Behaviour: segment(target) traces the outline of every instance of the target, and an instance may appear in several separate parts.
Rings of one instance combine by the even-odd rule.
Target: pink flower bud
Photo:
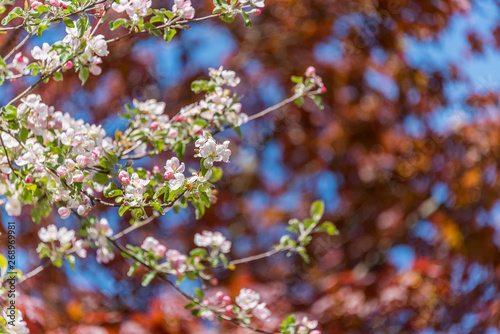
[[[26,175],[25,182],[28,183],[32,183],[33,181],[34,180],[32,175],[28,175],[27,177]]]
[[[156,165],[153,167],[153,172],[156,173],[160,173],[161,171],[160,167]]]
[[[227,307],[226,305],[226,311],[227,315],[231,317],[232,316],[234,315],[233,310],[233,309],[232,305],[228,305]]]
[[[227,304],[230,304],[231,302],[231,298],[228,296],[223,296],[222,301]]]
[[[42,3],[38,1],[35,1],[31,3],[31,7],[32,9],[36,9],[38,6],[42,5]]]
[[[77,211],[78,215],[84,215],[86,211],[86,210],[85,206],[81,205],[77,208]]]
[[[322,88],[321,86],[321,90],[324,92],[327,92],[327,88],[324,86]]]
[[[218,291],[215,296],[218,300],[222,300],[224,297],[224,293],[222,291]]]
[[[67,6],[64,4],[63,3],[61,7],[64,9],[67,9]]]
[[[128,173],[124,171],[120,171],[119,176],[118,176],[120,180],[123,184],[128,185],[130,182],[130,180],[128,176]]]
[[[70,216],[71,212],[67,207],[60,207],[58,210],[58,212],[60,216],[62,219],[66,219]]]
[[[150,129],[154,131],[157,130],[157,129],[159,125],[159,123],[155,121],[150,124]]]
[[[83,182],[85,176],[84,175],[81,171],[77,171],[73,176],[73,182]]]
[[[78,155],[76,158],[76,162],[81,166],[86,166],[88,163],[88,158],[86,156],[82,155]]]
[[[262,11],[263,10],[257,9],[256,9],[253,11],[254,15],[258,16],[261,15]]]
[[[164,174],[164,178],[168,180],[170,180],[174,178],[174,173],[171,171],[166,171]]]
[[[69,61],[64,64],[64,68],[68,70],[72,68],[73,66],[73,65],[72,61]]]
[[[49,2],[52,6],[59,7],[60,5],[60,3],[56,0],[50,0]]]
[[[156,246],[155,251],[159,256],[161,256],[165,255],[165,254],[167,250],[167,249],[164,245],[160,244]]]
[[[210,302],[209,301],[205,299],[204,301],[203,299],[203,305],[210,305]]]
[[[308,67],[305,74],[309,77],[314,75],[315,73],[316,75],[316,71],[315,67],[311,66],[309,67]]]
[[[170,129],[168,133],[167,137],[173,139],[177,137],[178,135],[178,130],[176,129]]]
[[[67,168],[63,166],[59,166],[56,171],[59,177],[65,177],[67,174]]]

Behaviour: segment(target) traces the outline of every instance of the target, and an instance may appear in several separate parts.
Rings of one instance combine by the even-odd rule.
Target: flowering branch
[[[230,141],[217,142],[213,135],[231,127],[239,133],[240,126],[294,102],[300,106],[309,97],[322,109],[321,93],[327,89],[313,67],[308,68],[304,77],[292,77],[295,87],[291,97],[250,117],[242,112],[241,98],[232,89],[241,82],[235,72],[222,69],[209,69],[209,80],[197,80],[190,85],[193,92],[205,94],[199,101],[183,108],[172,118],[165,114],[165,103],[152,100],[141,102],[134,100],[122,116],[129,120],[126,130],[109,137],[101,126],[86,123],[45,104],[39,95],[31,94],[39,85],[51,79],[62,81],[65,71],[75,69],[83,85],[90,75],[100,75],[102,58],[109,54],[108,45],[135,34],[149,33],[170,42],[179,30],[188,28],[189,23],[218,17],[230,23],[240,14],[247,26],[251,26],[250,14],[259,15],[264,4],[264,0],[214,0],[215,8],[211,15],[195,18],[195,10],[189,0],[175,0],[171,10],[151,8],[151,0],[122,0],[110,3],[101,0],[87,3],[83,8],[77,0],[50,0],[50,6],[32,0],[30,8],[15,7],[3,21],[3,25],[16,18],[23,18],[23,23],[17,26],[0,28],[4,31],[26,29],[29,34],[0,61],[0,80],[40,75],[39,79],[2,108],[0,116],[0,141],[3,151],[0,162],[0,189],[6,200],[5,208],[9,216],[20,216],[23,206],[32,205],[31,218],[37,223],[50,214],[54,205],[62,220],[74,214],[81,219],[80,237],[75,231],[53,225],[39,228],[37,253],[44,262],[23,277],[21,282],[40,273],[50,264],[60,268],[65,260],[73,269],[77,256],[85,259],[89,246],[96,246],[97,262],[106,264],[114,259],[114,248],[119,249],[123,256],[135,259],[128,273],[131,277],[141,265],[149,270],[142,280],[144,287],[156,277],[167,282],[191,302],[185,308],[191,308],[193,314],[209,320],[217,318],[260,333],[273,334],[254,327],[252,319],[267,320],[271,313],[255,291],[243,288],[235,301],[219,292],[214,300],[205,299],[203,290],[197,291],[197,297],[189,296],[167,278],[170,274],[179,280],[213,280],[213,271],[220,269],[234,270],[237,265],[263,259],[281,252],[296,253],[308,261],[306,248],[315,232],[338,233],[331,222],[319,223],[323,213],[323,203],[315,202],[311,209],[311,217],[302,221],[294,219],[289,222],[289,230],[297,236],[285,235],[274,249],[264,253],[230,261],[228,257],[232,244],[219,232],[204,231],[194,236],[195,247],[187,255],[167,248],[152,236],[147,237],[139,248],[133,245],[121,246],[117,240],[154,220],[172,209],[177,211],[191,204],[198,220],[216,202],[218,193],[214,184],[223,176],[219,163],[228,163],[231,155]],[[52,45],[46,43],[31,50],[32,62],[19,51],[35,33],[40,36],[48,26],[62,20],[66,27],[66,37]],[[115,234],[106,219],[91,216],[94,205],[117,208],[120,216],[130,213],[132,218],[130,226]],[[280,334],[318,334],[317,323],[304,319],[299,324],[291,315],[281,325]],[[129,30],[126,34],[109,39],[95,34],[105,21],[108,9],[128,15],[109,22],[111,31],[122,27]],[[133,160],[171,150],[175,155],[166,161],[163,169],[156,165],[152,170],[134,166]],[[196,146],[193,156],[199,159],[200,167],[187,176],[183,159],[188,145],[193,142]],[[86,13],[96,9],[97,22],[92,25]],[[4,271],[4,258],[0,257],[2,278]],[[25,328],[21,316],[18,326]],[[1,330],[5,319],[0,317]]]

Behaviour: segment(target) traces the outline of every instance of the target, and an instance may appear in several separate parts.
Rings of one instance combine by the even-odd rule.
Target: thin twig
[[[273,334],[272,332],[268,332],[245,324],[241,322],[237,319],[228,317],[212,307],[207,305],[202,304],[202,302],[194,298],[183,291],[176,285],[167,278],[167,275],[161,272],[157,272],[156,277],[163,281],[167,283],[171,286],[186,299],[193,302],[198,306],[205,309],[208,309],[214,313],[223,320],[231,322],[236,325],[253,331],[258,333],[269,334]],[[108,237],[110,243],[122,252],[152,271],[158,271],[153,267],[137,257],[127,249],[118,244],[116,241]]]
[[[32,32],[25,36],[25,38],[17,45],[4,57],[4,61],[6,62],[13,54],[23,46],[34,33],[35,32]]]

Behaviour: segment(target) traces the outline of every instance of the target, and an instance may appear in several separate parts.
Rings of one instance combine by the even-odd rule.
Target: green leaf
[[[221,15],[220,18],[225,22],[230,23],[234,22],[235,17],[233,15],[223,14],[225,15]]]
[[[155,15],[155,16],[151,18],[149,22],[152,23],[160,22],[164,22],[165,17],[162,15]]]
[[[200,198],[202,202],[206,207],[210,207],[211,205],[209,198],[205,192],[201,191],[199,192]]]
[[[196,287],[195,292],[198,297],[198,298],[202,299],[204,298],[204,294],[202,290],[197,288]]]
[[[120,18],[114,21],[110,22],[110,29],[113,30],[114,30],[121,26],[127,22],[127,20],[123,18]]]
[[[198,202],[193,202],[194,208],[195,206],[195,211],[196,219],[201,219],[203,216],[205,212],[205,208],[204,205]]]
[[[67,27],[74,28],[75,26],[74,22],[68,17],[66,17],[63,19],[64,23]]]
[[[129,208],[128,206],[122,205],[121,205],[119,209],[119,215],[122,216],[123,216],[123,215]]]
[[[44,5],[39,5],[36,9],[38,12],[38,14],[41,14],[45,12],[48,12],[49,10],[48,6]]]
[[[62,81],[63,79],[63,74],[60,72],[55,72],[53,75],[53,79],[56,81]]]
[[[315,230],[318,232],[325,232],[332,236],[340,234],[339,233],[339,232],[335,225],[331,222],[328,221],[323,223]]]
[[[132,264],[129,269],[127,273],[128,278],[129,277],[133,276],[137,269],[139,268],[140,264],[139,262],[136,262]]]
[[[110,194],[109,193],[117,189],[117,185],[114,183],[112,182],[110,183],[104,187],[103,192],[104,196],[107,197],[112,197],[108,195]]]
[[[16,119],[17,115],[17,110],[15,107],[11,106],[7,106],[7,107],[2,108],[2,116],[5,120],[10,121]]]
[[[166,42],[170,42],[172,39],[177,33],[178,32],[174,29],[165,29],[164,34],[164,39]]]
[[[85,16],[78,18],[76,25],[78,33],[78,37],[80,38],[83,37],[84,34],[87,29],[88,21],[87,22],[88,18]]]
[[[184,307],[186,310],[192,308],[196,306],[197,304],[197,303],[193,301],[189,303],[184,306]]]
[[[175,153],[176,153],[180,160],[181,159],[182,159],[184,155],[185,151],[185,147],[184,143],[180,142],[177,142],[174,147],[173,149]]]
[[[313,219],[305,219],[303,222],[305,228],[307,229],[312,225],[316,223],[317,223],[317,221]]]
[[[315,201],[312,205],[310,210],[311,218],[315,220],[315,221],[319,221],[323,215],[324,211],[324,202],[322,201]]]
[[[158,203],[154,202],[150,202],[151,206],[161,214],[162,214],[163,216],[164,212],[162,208]]]
[[[8,23],[13,19],[19,17],[23,15],[23,11],[20,7],[16,7],[3,19],[1,23],[2,25],[6,25]]]
[[[191,85],[191,89],[193,92],[197,94],[203,91],[209,90],[208,89],[208,82],[205,80],[195,80],[197,81],[193,81]]]
[[[302,107],[302,106],[304,102],[304,98],[302,97],[299,98],[294,101],[297,106]]]
[[[93,178],[93,181],[98,183],[102,185],[106,184],[109,180],[108,174],[102,173],[96,173]]]
[[[247,12],[243,11],[241,11],[241,15],[243,18],[245,22],[245,26],[247,27],[251,27],[252,25],[251,21],[250,16]]]
[[[47,25],[41,24],[39,26],[38,24],[37,31],[37,36],[41,37],[43,33],[43,31],[47,29],[48,27]]]
[[[150,283],[154,278],[156,275],[156,271],[151,271],[147,273],[143,276],[142,282],[142,286],[144,287],[150,284]]]
[[[81,67],[79,73],[79,78],[81,81],[83,86],[87,80],[89,76],[89,72],[88,68],[84,67]]]
[[[297,84],[302,84],[303,82],[303,78],[298,76],[292,76],[291,79],[291,81]]]
[[[323,101],[321,97],[317,95],[312,95],[311,98],[315,103],[318,107],[320,111],[323,111],[325,108]]]
[[[71,54],[68,52],[63,52],[60,56],[60,60],[61,64],[65,64],[71,57]]]

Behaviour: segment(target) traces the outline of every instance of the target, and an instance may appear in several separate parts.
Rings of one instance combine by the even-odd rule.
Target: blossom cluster
[[[25,70],[29,63],[29,59],[25,56],[24,56],[22,52],[19,52],[14,55],[12,62],[9,64],[4,61],[0,58],[0,86],[3,82],[5,77],[10,78],[14,78],[18,76],[28,75],[30,70]]]
[[[88,234],[89,239],[95,242],[97,249],[97,262],[105,264],[109,262],[114,259],[114,255],[112,247],[109,242],[107,238],[113,236],[113,231],[109,225],[107,219],[101,218],[95,225],[87,228]]]
[[[182,17],[188,19],[193,19],[195,15],[195,10],[190,0],[174,0],[174,4],[172,8],[173,12],[180,17]]]
[[[206,169],[209,169],[213,167],[213,163],[222,161],[228,164],[231,152],[228,148],[229,144],[229,141],[225,141],[224,143],[220,144],[217,143],[210,134],[204,132],[200,137],[195,143],[195,145],[199,150],[199,155],[203,160],[203,164]]]
[[[180,113],[180,117],[194,120],[199,119],[208,124],[212,124],[213,127],[217,128],[227,124],[238,127],[248,121],[248,116],[241,112],[242,106],[239,102],[239,98],[235,94],[231,95],[231,90],[224,87],[235,87],[240,84],[241,80],[234,71],[224,70],[222,66],[217,69],[209,69],[210,81],[200,80],[193,82],[192,89],[196,92],[207,91],[205,99],[195,104],[183,108]]]
[[[19,183],[17,179],[8,176],[13,176],[12,166],[8,165],[6,156],[2,157],[2,170],[5,175],[1,179],[5,187],[0,187],[0,193],[9,198],[7,210],[8,214],[14,216],[20,215],[22,206],[21,199],[28,203],[33,200],[33,195],[38,196],[38,185],[43,186],[44,191],[51,195],[45,199],[51,203],[60,203],[59,214],[64,219],[68,218],[72,208],[81,215],[87,215],[90,210],[90,197],[94,192],[94,188],[84,181],[91,181],[94,173],[90,168],[95,168],[106,155],[106,151],[114,149],[115,145],[100,126],[86,124],[80,120],[76,120],[67,113],[63,113],[43,103],[40,96],[32,94],[25,98],[15,111],[21,128],[2,133],[3,144],[12,152],[10,160],[24,172],[26,176],[23,183]],[[81,184],[78,191],[67,187],[76,183]],[[26,195],[25,190],[27,184],[29,189],[33,189],[31,196]],[[38,140],[43,137],[43,141]]]
[[[87,256],[87,252],[84,241],[80,239],[76,240],[76,232],[65,227],[58,229],[55,225],[51,224],[47,228],[43,227],[39,230],[38,234],[41,241],[42,241],[37,248],[40,258],[49,257],[53,264],[60,267],[64,258],[73,266],[75,259],[72,253],[76,253],[79,257],[84,258]]]
[[[202,247],[210,248],[213,256],[217,255],[220,252],[225,253],[229,253],[231,246],[231,242],[224,237],[221,232],[216,231],[216,232],[207,231],[203,231],[200,235],[200,233],[195,234],[194,241],[195,245]]]
[[[6,333],[11,334],[29,334],[30,332],[27,326],[26,320],[24,321],[22,313],[18,309],[13,310],[6,307],[2,307],[2,313],[0,317],[0,326],[5,326]]]
[[[200,247],[208,248],[211,252],[208,252],[204,249],[194,249],[189,256],[181,253],[177,250],[173,249],[169,249],[152,236],[147,237],[143,242],[140,249],[136,249],[138,255],[149,260],[161,272],[171,274],[181,278],[184,274],[197,275],[205,279],[210,279],[211,276],[203,272],[206,267],[205,262],[215,268],[220,262],[221,253],[228,253],[232,244],[219,232],[203,231],[201,234],[197,233],[194,238],[194,243]],[[148,255],[140,254],[145,251]]]
[[[233,71],[227,71],[220,68],[218,70],[210,69],[210,80],[200,80],[193,82],[192,89],[197,92],[206,91],[205,98],[198,102],[182,108],[178,114],[171,118],[165,114],[165,103],[152,100],[141,102],[134,100],[132,105],[124,116],[130,118],[129,129],[135,129],[121,134],[119,139],[124,140],[127,145],[133,149],[133,156],[144,156],[148,151],[148,147],[152,146],[157,151],[173,149],[180,158],[184,153],[185,146],[195,137],[201,138],[197,147],[201,147],[202,141],[208,144],[200,157],[207,158],[207,170],[213,161],[222,161],[227,162],[230,154],[227,141],[221,146],[215,148],[221,152],[214,152],[213,141],[207,133],[214,130],[222,130],[227,124],[237,128],[248,120],[248,116],[241,112],[242,106],[237,96],[224,86],[236,86],[240,81]]]
[[[217,315],[223,315],[231,319],[236,319],[244,323],[248,324],[251,322],[251,318],[255,318],[264,321],[270,320],[271,312],[267,307],[266,303],[260,302],[260,294],[251,289],[243,288],[233,302],[230,296],[224,294],[222,291],[218,291],[213,298],[204,299],[198,304],[199,308],[195,311],[201,318],[208,320],[212,320],[216,319]]]
[[[81,66],[86,66],[93,75],[101,75],[102,70],[98,65],[102,63],[102,59],[99,57],[107,56],[109,53],[107,43],[103,35],[92,36],[91,28],[90,26],[83,32],[75,26],[73,27],[66,27],[66,33],[67,33],[62,42],[70,48],[63,49],[63,51],[75,56],[74,60],[80,63]],[[73,61],[69,61],[64,64],[66,69],[70,69],[73,65]],[[75,25],[77,21],[72,24]]]
[[[69,219],[73,212],[81,218],[83,239],[77,239],[75,230],[52,225],[40,228],[38,235],[41,241],[37,248],[40,258],[48,258],[59,268],[65,259],[73,268],[76,256],[86,258],[88,246],[96,247],[97,262],[107,264],[115,258],[114,245],[136,260],[128,273],[132,275],[141,264],[150,269],[143,277],[143,286],[147,285],[156,275],[174,275],[179,279],[200,279],[216,284],[215,269],[233,269],[235,262],[228,259],[232,244],[221,232],[204,231],[193,236],[196,248],[185,254],[168,247],[149,235],[138,248],[128,244],[126,250],[118,245],[108,221],[90,216],[94,205],[116,207],[121,217],[130,209],[133,224],[154,210],[155,216],[167,207],[182,208],[192,203],[198,219],[217,199],[213,184],[223,173],[214,164],[218,162],[228,163],[231,155],[229,140],[219,144],[212,135],[230,125],[236,130],[249,119],[242,109],[239,96],[232,90],[242,82],[235,72],[221,68],[209,70],[209,80],[196,80],[191,87],[195,93],[205,93],[201,100],[183,108],[172,118],[165,113],[166,103],[153,100],[140,102],[136,100],[123,116],[131,120],[126,130],[117,132],[114,138],[108,137],[101,126],[87,124],[44,103],[39,95],[20,95],[2,109],[0,123],[0,194],[7,213],[12,216],[21,216],[23,205],[32,205],[31,216],[36,223],[49,216],[55,205],[61,219]],[[104,35],[95,35],[109,8],[118,13],[125,13],[129,18],[121,17],[109,23],[112,30],[124,25],[130,33],[143,32],[163,36],[167,42],[196,16],[191,0],[174,0],[171,10],[152,8],[152,0],[121,0],[112,3],[93,0],[85,2],[62,0],[33,0],[26,8],[16,7],[2,20],[3,25],[15,18],[22,18],[21,27],[28,31],[26,41],[36,32],[39,36],[53,23],[64,22],[67,34],[61,41],[34,47],[31,52],[32,61],[21,53],[0,58],[0,85],[5,77],[13,79],[27,75],[42,75],[37,84],[51,79],[62,80],[65,72],[74,68],[84,84],[89,74],[100,75],[102,58],[109,55],[108,43],[123,38],[119,37],[107,41]],[[214,319],[218,313],[247,325],[252,318],[267,321],[272,314],[257,292],[243,288],[234,300],[220,291],[211,299],[204,299],[197,305],[201,318]],[[251,25],[249,14],[260,14],[265,0],[216,1],[213,13],[228,23],[241,14],[247,26]],[[330,225],[319,225],[316,213],[311,226],[302,222],[291,224],[291,229],[298,227],[298,240],[286,239],[278,247],[303,255],[312,232],[332,229]],[[169,150],[176,154],[166,161],[163,170],[157,165],[151,171],[122,161],[139,158]],[[302,92],[301,98],[316,88],[324,92],[324,84],[314,68],[308,68],[305,79],[297,79],[296,93]],[[200,158],[200,170],[187,175],[185,163],[181,162],[187,145],[195,141],[195,157]],[[300,323],[290,322],[291,331],[282,333],[317,334],[317,323],[304,318]],[[16,323],[7,328],[8,333],[27,333],[26,323],[17,310]],[[0,332],[5,327],[6,313],[0,319]],[[93,28],[89,16],[100,18]]]
[[[132,21],[137,22],[148,14],[148,10],[151,6],[152,2],[151,0],[120,0],[117,4],[115,1],[112,5],[113,10],[120,13],[125,11]]]

